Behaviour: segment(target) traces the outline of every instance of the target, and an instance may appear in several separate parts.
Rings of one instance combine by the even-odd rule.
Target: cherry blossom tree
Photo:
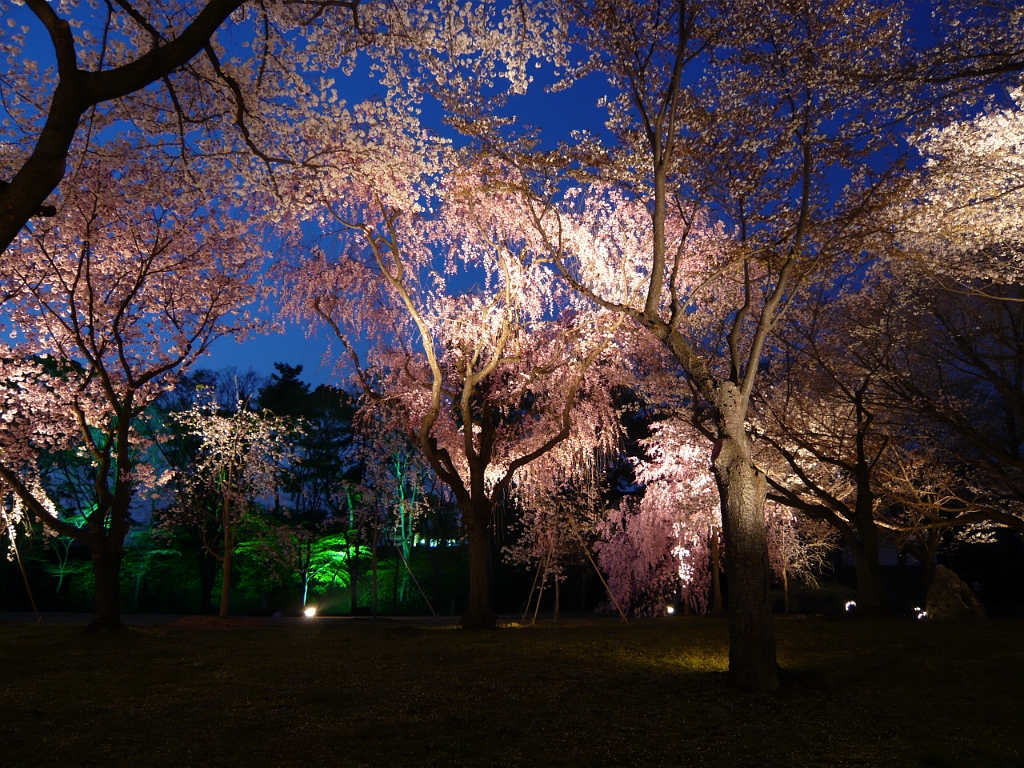
[[[136,489],[152,481],[148,465],[139,459],[146,443],[134,423],[157,395],[221,336],[242,337],[257,325],[244,309],[261,294],[255,280],[265,257],[252,226],[229,201],[209,197],[183,174],[167,169],[161,174],[153,158],[125,147],[111,147],[111,154],[94,153],[68,189],[59,215],[20,237],[16,258],[7,266],[24,291],[10,310],[14,330],[22,345],[5,351],[4,425],[0,478],[18,495],[28,512],[51,530],[89,546],[96,579],[96,628],[120,627],[120,564]],[[87,454],[94,498],[85,526],[77,527],[60,519],[33,488],[36,452],[45,448],[72,448]]]
[[[396,427],[411,432],[435,475],[450,488],[458,503],[469,540],[470,602],[462,624],[468,628],[495,625],[488,595],[490,534],[494,509],[505,497],[519,471],[566,440],[600,441],[613,424],[612,413],[598,406],[606,395],[588,376],[609,347],[618,318],[566,289],[550,266],[551,255],[541,240],[530,236],[529,212],[518,192],[497,193],[491,184],[502,170],[485,165],[464,167],[440,158],[438,147],[421,152],[413,135],[404,146],[381,145],[383,166],[367,158],[346,177],[331,177],[324,194],[308,195],[325,203],[317,213],[325,231],[332,220],[339,229],[332,253],[322,248],[300,264],[287,289],[293,312],[332,328],[367,395],[367,407],[386,406],[382,414],[397,418]],[[369,348],[365,362],[356,350]]]
[[[230,164],[254,184],[273,186],[276,167],[328,167],[339,145],[358,143],[359,130],[336,90],[335,75],[350,76],[360,53],[369,56],[371,73],[380,77],[388,94],[387,110],[399,117],[432,84],[456,92],[463,81],[507,82],[512,90],[522,90],[528,81],[526,65],[532,56],[549,57],[559,36],[557,20],[541,2],[523,2],[501,7],[494,4],[412,0],[298,0],[263,4],[244,0],[122,0],[104,4],[68,0],[56,6],[41,0],[4,0],[0,8],[5,24],[0,26],[0,102],[6,115],[0,131],[0,252],[5,251],[32,216],[54,210],[42,204],[57,188],[69,168],[78,169],[86,150],[130,125],[140,141],[166,149],[167,161],[201,176],[193,162]]]
[[[911,192],[912,197],[899,224],[901,242],[923,268],[946,281],[959,282],[964,288],[984,292],[986,286],[1021,282],[1024,250],[1024,165],[1020,152],[1024,144],[1024,88],[1010,90],[1011,106],[984,112],[975,118],[925,132],[917,139],[916,146],[927,162]]]
[[[873,523],[921,560],[926,587],[937,548],[947,530],[959,527],[1020,527],[1014,488],[1018,487],[1016,424],[1019,420],[1017,358],[1021,239],[1020,213],[1022,106],[1019,88],[991,100],[974,118],[952,121],[946,117],[939,126],[919,133],[912,141],[926,163],[909,178],[902,198],[885,216],[895,234],[893,247],[878,250],[874,286],[882,295],[855,325],[855,347],[872,353],[872,360],[860,355],[874,409],[887,422],[910,424],[910,434],[901,439],[875,422],[876,438],[890,440],[883,458],[860,473],[877,488],[876,502],[886,506]],[[944,86],[966,89],[979,80],[998,79],[1013,70],[1014,51],[1020,48],[1021,19],[1018,10],[995,2],[977,14],[965,14],[952,3],[939,11],[956,24],[958,44],[938,53],[921,76]],[[1001,14],[1004,24],[991,25]]]
[[[518,534],[514,543],[502,549],[507,562],[525,566],[535,572],[524,614],[524,619],[532,607],[535,622],[545,590],[550,586],[554,588],[554,620],[559,619],[561,584],[565,579],[565,567],[574,564],[587,564],[595,569],[607,588],[607,584],[592,553],[594,539],[606,513],[603,483],[609,460],[608,449],[613,440],[598,449],[569,439],[521,470],[512,484],[510,499],[520,515],[508,528]]]
[[[979,89],[979,85],[1011,77],[1024,70],[1024,15],[1015,0],[988,0],[983,3],[965,3],[960,0],[940,0],[932,6],[932,35],[935,42],[916,51],[905,68],[897,74],[901,77],[911,77],[927,83],[950,87]]]
[[[667,605],[679,598],[684,608],[699,613],[722,610],[716,570],[720,568],[718,549],[722,526],[720,506],[710,459],[710,446],[688,420],[672,414],[652,425],[652,435],[641,442],[646,456],[637,462],[636,480],[645,487],[640,499],[627,497],[599,526],[603,535],[598,545],[601,564],[609,574],[609,583],[620,604],[637,614],[661,615]],[[812,580],[824,564],[824,557],[833,547],[834,533],[827,527],[797,516],[778,504],[767,503],[764,512],[771,574],[782,583],[787,613],[789,579]]]
[[[1024,143],[1024,90],[1010,89],[1008,106],[989,108],[973,118],[922,133],[915,144],[927,162],[911,188],[912,197],[897,212],[895,223],[901,253],[911,257],[887,261],[885,267],[904,288],[889,309],[902,320],[878,339],[899,352],[888,359],[884,381],[897,407],[929,423],[931,436],[890,473],[897,500],[915,522],[920,535],[952,525],[982,523],[1020,529],[1019,425],[1024,417],[1019,347],[1022,337],[1019,305],[1024,231],[1020,216],[1024,175],[1019,154]],[[899,529],[904,538],[915,530],[905,519]],[[1005,32],[1012,37],[1021,22],[1019,14]]]
[[[207,548],[207,543],[211,543],[214,550],[218,549],[222,533],[219,494],[213,484],[192,482],[191,472],[198,458],[201,446],[201,437],[178,428],[175,414],[193,409],[198,392],[213,393],[220,399],[219,408],[228,412],[238,399],[252,400],[262,379],[252,370],[241,372],[234,368],[226,368],[215,372],[201,368],[176,378],[173,389],[162,393],[148,409],[138,426],[153,447],[152,459],[159,465],[158,473],[162,482],[152,521],[194,557],[198,572],[198,608],[200,615],[213,613],[213,592],[220,564]]]
[[[747,431],[748,414],[770,334],[808,277],[823,265],[861,251],[874,233],[900,160],[892,155],[909,110],[900,87],[884,77],[905,51],[902,8],[889,3],[834,0],[824,3],[723,3],[682,0],[567,2],[563,4],[578,29],[576,40],[589,54],[566,74],[562,87],[596,71],[609,78],[607,141],[586,135],[565,152],[538,154],[525,141],[510,144],[484,120],[476,123],[479,142],[515,163],[538,200],[537,225],[555,240],[581,205],[558,205],[556,177],[578,176],[594,209],[607,205],[609,186],[644,215],[634,217],[646,250],[592,249],[582,259],[559,259],[564,278],[580,293],[621,313],[663,344],[691,385],[707,435],[714,441],[713,466],[720,495],[730,591],[730,677],[737,687],[771,691],[778,683],[768,584],[770,578],[763,510],[767,482],[753,459]],[[725,225],[713,239],[714,218]]]
[[[837,533],[827,524],[813,519],[798,515],[792,510],[784,506],[768,502],[766,506],[766,527],[771,570],[773,575],[782,583],[784,607],[784,613],[790,614],[790,580],[802,581],[817,586],[817,575],[830,568],[828,556],[835,548]]]
[[[609,585],[621,606],[640,615],[662,615],[667,604],[680,597],[684,605],[699,613],[707,612],[712,591],[711,538],[718,537],[721,526],[714,481],[709,471],[710,451],[702,437],[686,421],[670,418],[653,425],[651,437],[642,442],[648,456],[637,466],[636,479],[645,489],[639,501],[627,496],[601,525],[601,539],[598,544],[601,565],[609,574]]]
[[[878,563],[878,544],[883,535],[911,551],[922,562],[924,583],[928,584],[936,550],[944,532],[959,526],[1006,526],[1020,530],[1017,453],[1020,322],[1016,287],[993,281],[999,267],[973,283],[962,280],[969,267],[950,257],[936,270],[926,261],[884,259],[851,275],[843,291],[830,284],[796,305],[776,337],[777,354],[773,357],[755,413],[760,459],[768,472],[771,498],[835,527],[854,557],[858,584],[858,609],[870,611],[888,610]]]
[[[891,473],[900,502],[919,515],[932,516],[926,527],[986,522],[1024,532],[1024,478],[1019,435],[1024,411],[1024,378],[1021,372],[1021,347],[1024,337],[1019,285],[994,284],[983,279],[973,284],[942,282],[909,292],[901,308],[906,311],[905,345],[885,369],[885,383],[897,407],[930,424],[929,439],[919,441],[919,449]]]
[[[857,609],[871,613],[886,613],[890,606],[882,584],[879,548],[883,532],[879,526],[884,508],[889,502],[888,471],[914,441],[921,438],[920,426],[893,406],[884,382],[898,339],[900,288],[883,269],[822,281],[796,305],[776,335],[776,348],[756,410],[755,421],[760,448],[758,452],[770,485],[769,498],[833,527],[853,555],[857,578]]]
[[[266,412],[253,411],[246,400],[238,399],[231,412],[221,413],[214,392],[175,417],[180,427],[200,437],[200,454],[185,483],[202,488],[213,486],[219,495],[221,521],[220,550],[215,552],[213,542],[204,540],[204,546],[222,564],[222,581],[219,613],[222,618],[228,616],[232,559],[239,540],[239,528],[251,513],[257,498],[275,489],[282,468],[287,462],[291,453],[291,439],[298,428],[285,419]]]

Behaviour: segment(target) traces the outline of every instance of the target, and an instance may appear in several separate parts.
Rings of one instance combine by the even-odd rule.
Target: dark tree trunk
[[[713,469],[720,495],[726,556],[728,567],[730,638],[730,684],[741,689],[759,691],[777,690],[779,686],[775,639],[770,597],[770,569],[763,509],[767,491],[767,481],[764,474],[751,461],[744,425],[744,408],[738,407],[739,393],[731,385],[723,385],[719,407],[718,441],[712,456]]]
[[[490,573],[490,545],[489,536],[490,508],[482,509],[474,507],[466,514],[467,530],[469,542],[469,566],[470,588],[469,603],[466,611],[461,620],[462,627],[466,629],[487,629],[495,627],[497,618],[491,609],[489,589]]]
[[[219,617],[228,617],[231,578],[231,567],[232,553],[230,548],[226,548],[222,564],[222,584],[219,611]]]
[[[934,579],[936,554],[942,538],[943,531],[939,529],[930,529],[917,540],[908,541],[905,545],[905,549],[918,560],[921,569],[920,574],[922,593],[922,603],[926,600]]]
[[[918,558],[921,565],[921,582],[923,593],[926,599],[934,580],[935,570],[936,565],[933,553],[929,553],[923,558]]]
[[[92,549],[92,562],[95,579],[95,616],[88,629],[95,631],[116,631],[123,628],[121,621],[120,569],[122,556],[122,546],[118,543],[109,540]]]
[[[851,522],[856,529],[857,542],[847,541],[854,556],[857,581],[857,611],[876,615],[889,614],[889,601],[883,585],[881,566],[879,560],[879,538],[875,515],[876,497],[872,485],[871,461],[866,441],[872,417],[864,408],[862,393],[857,393],[856,403],[859,427],[856,438],[857,456],[854,473],[856,479],[857,495]]]
[[[719,530],[717,526],[713,526],[710,539],[712,579],[712,605],[711,612],[714,614],[720,614],[724,611],[721,584],[721,564],[719,546]]]
[[[889,604],[882,580],[882,573],[878,555],[877,540],[873,537],[866,537],[861,539],[859,548],[850,547],[853,553],[857,584],[857,611],[874,615],[885,614],[889,612]]]
[[[784,563],[783,568],[782,575],[784,598],[784,614],[788,616],[790,612],[789,592],[789,588],[787,568]]]

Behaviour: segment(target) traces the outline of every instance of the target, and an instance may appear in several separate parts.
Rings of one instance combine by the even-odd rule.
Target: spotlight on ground
[[[303,613],[308,618],[314,618],[318,610],[314,607],[310,606],[305,609]]]
[[[675,613],[675,608],[670,605],[666,607],[666,610],[667,614],[671,615]]]

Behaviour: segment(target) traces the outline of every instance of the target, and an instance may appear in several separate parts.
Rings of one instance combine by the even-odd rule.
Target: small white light
[[[928,612],[919,608],[915,608],[916,616],[917,619],[925,619],[929,616]]]
[[[315,607],[310,606],[304,610],[304,615],[309,618],[315,617],[317,610]]]
[[[857,606],[856,602],[851,600],[845,603],[845,610],[848,612],[856,608]]]
[[[675,613],[675,611],[674,607],[670,605],[666,607],[666,613],[670,615]]]

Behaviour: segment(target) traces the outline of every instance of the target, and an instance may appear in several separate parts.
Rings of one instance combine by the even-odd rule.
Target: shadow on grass
[[[4,765],[34,765],[531,766],[959,766],[1022,766],[1019,694],[1024,676],[1020,621],[966,626],[887,621],[837,622],[779,622],[779,658],[784,667],[782,691],[769,697],[740,693],[726,687],[727,625],[723,619],[632,622],[588,620],[476,633],[432,625],[326,622],[232,630],[141,628],[113,637],[84,636],[80,628],[19,626],[0,629],[0,724]]]

